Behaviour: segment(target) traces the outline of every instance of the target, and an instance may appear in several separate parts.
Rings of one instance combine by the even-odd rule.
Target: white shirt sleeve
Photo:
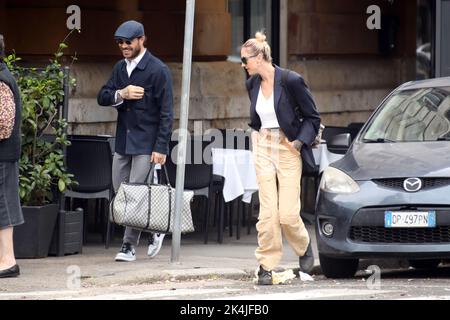
[[[111,106],[113,106],[113,107],[121,105],[123,102],[123,98],[119,95],[119,91],[118,89],[115,93],[115,104]]]

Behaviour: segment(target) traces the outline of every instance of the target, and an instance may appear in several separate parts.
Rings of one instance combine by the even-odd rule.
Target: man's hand
[[[152,152],[151,156],[151,160],[150,161],[156,164],[159,164],[164,165],[166,161],[166,156],[167,155],[156,152]]]
[[[120,96],[124,99],[129,100],[137,100],[142,98],[144,94],[144,88],[137,86],[132,85],[128,85],[128,86],[120,90],[119,91]]]

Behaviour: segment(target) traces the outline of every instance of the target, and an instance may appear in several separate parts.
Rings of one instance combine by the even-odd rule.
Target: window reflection
[[[253,37],[257,31],[264,30],[270,46],[271,45],[270,41],[272,33],[272,27],[271,23],[272,19],[272,13],[271,8],[272,4],[272,0],[228,0],[228,10],[231,16],[232,30],[232,51],[227,60],[240,63],[240,52],[241,46],[246,39],[244,39],[244,24],[249,23],[250,27],[249,29],[250,35],[245,37]],[[244,1],[249,1],[249,16],[246,16],[244,10]]]
[[[432,39],[433,23],[432,19],[433,13],[433,0],[417,0],[417,23],[416,46],[416,79],[420,80],[423,79],[427,79],[432,77]]]
[[[257,31],[264,30],[267,38],[266,38],[270,46],[271,33],[272,29],[271,24],[271,4],[272,0],[251,0],[251,36],[253,37]]]
[[[229,57],[229,60],[235,62],[240,62],[240,54],[241,46],[243,43],[244,17],[244,13],[243,0],[228,0],[228,9],[231,16],[232,30],[232,35],[231,33],[232,41],[232,51]]]
[[[374,140],[381,139],[398,142],[425,141],[435,141],[439,139],[443,139],[450,138],[450,88],[426,88],[426,89],[403,91],[391,97],[384,105],[375,117],[369,128],[364,136],[364,139]]]

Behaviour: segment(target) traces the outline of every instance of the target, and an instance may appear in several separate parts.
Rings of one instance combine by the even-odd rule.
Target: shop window
[[[433,40],[434,18],[433,20],[434,11],[433,4],[434,0],[417,0],[417,19],[416,52],[416,79],[420,80],[423,79],[427,79],[433,77],[433,62],[432,64],[433,56]]]
[[[240,49],[245,40],[254,36],[257,31],[264,30],[267,37],[267,40],[272,49],[272,56],[276,62],[278,59],[278,39],[273,36],[278,34],[279,26],[278,27],[279,15],[279,0],[228,0],[228,8],[232,21],[232,51],[228,59],[231,61],[239,63],[240,61]]]

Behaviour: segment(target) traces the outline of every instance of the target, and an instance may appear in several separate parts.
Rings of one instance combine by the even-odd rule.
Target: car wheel
[[[409,263],[411,267],[418,269],[433,269],[437,268],[441,261],[440,259],[421,259],[419,260],[409,260]]]
[[[344,259],[332,258],[319,253],[319,258],[322,271],[324,275],[328,278],[349,278],[353,277],[357,270],[359,261],[358,259]]]

